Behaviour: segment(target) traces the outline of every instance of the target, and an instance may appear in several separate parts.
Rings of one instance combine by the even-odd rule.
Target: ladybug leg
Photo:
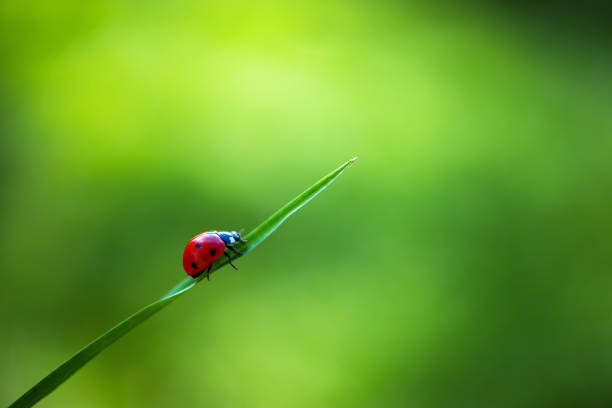
[[[228,248],[232,251],[237,255],[241,256],[242,254],[235,249],[234,247],[230,246],[225,246]]]
[[[211,281],[210,280],[210,272],[212,267],[212,263],[211,266],[210,264],[206,271],[206,276],[207,280]]]
[[[239,270],[238,269],[231,261],[231,255],[226,252],[224,252],[224,255],[228,258],[228,262],[235,270]]]

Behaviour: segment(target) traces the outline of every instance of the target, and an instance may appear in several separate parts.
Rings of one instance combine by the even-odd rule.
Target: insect
[[[210,280],[209,276],[212,265],[222,254],[228,258],[228,262],[234,269],[238,268],[231,262],[231,255],[225,250],[228,249],[240,256],[240,253],[232,246],[239,242],[245,242],[237,231],[233,231],[229,232],[225,231],[210,231],[199,234],[189,241],[185,249],[183,256],[183,267],[189,276],[196,278],[206,270],[206,277]]]

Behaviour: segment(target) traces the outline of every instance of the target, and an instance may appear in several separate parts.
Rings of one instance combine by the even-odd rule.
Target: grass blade
[[[186,277],[161,298],[133,314],[112,328],[79,351],[51,372],[13,403],[9,408],[23,408],[32,406],[49,394],[94,357],[129,331],[188,291],[203,279],[204,274],[196,279]],[[241,255],[234,255],[233,259],[244,255],[252,250],[264,240],[282,224],[288,217],[307,203],[330,184],[352,163],[358,159],[354,158],[327,175],[279,210],[245,236],[247,242],[236,246]],[[213,265],[211,273],[228,263],[227,259],[216,261]]]

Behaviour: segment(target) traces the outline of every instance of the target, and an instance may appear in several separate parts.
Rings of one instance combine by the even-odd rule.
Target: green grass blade
[[[247,243],[242,246],[239,250],[244,253],[248,252],[253,249],[279,227],[288,217],[306,204],[330,184],[343,172],[345,168],[356,161],[358,157],[355,157],[324,177],[293,200],[280,209],[266,220],[245,236]]]
[[[14,402],[9,408],[23,408],[32,406],[49,394],[94,357],[129,331],[188,291],[203,279],[203,275],[195,279],[188,277],[182,280],[161,298],[138,311],[121,322],[83,348],[55,369]],[[358,158],[354,158],[324,177],[293,200],[288,203],[244,237],[247,242],[235,247],[244,255],[251,251],[280,226],[288,217],[307,203],[336,179],[343,171],[347,167]],[[216,270],[228,263],[227,259],[216,261],[213,265],[211,272]]]

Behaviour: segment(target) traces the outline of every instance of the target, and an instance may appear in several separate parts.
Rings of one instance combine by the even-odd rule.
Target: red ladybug
[[[213,231],[201,233],[188,242],[183,255],[183,266],[187,274],[194,278],[196,278],[206,270],[206,276],[209,280],[209,275],[213,262],[217,260],[221,255],[225,255],[228,259],[229,264],[235,269],[238,269],[232,264],[230,254],[226,252],[226,248],[231,250],[236,254],[241,254],[232,246],[238,242],[245,242],[237,231],[226,232],[228,231]]]

